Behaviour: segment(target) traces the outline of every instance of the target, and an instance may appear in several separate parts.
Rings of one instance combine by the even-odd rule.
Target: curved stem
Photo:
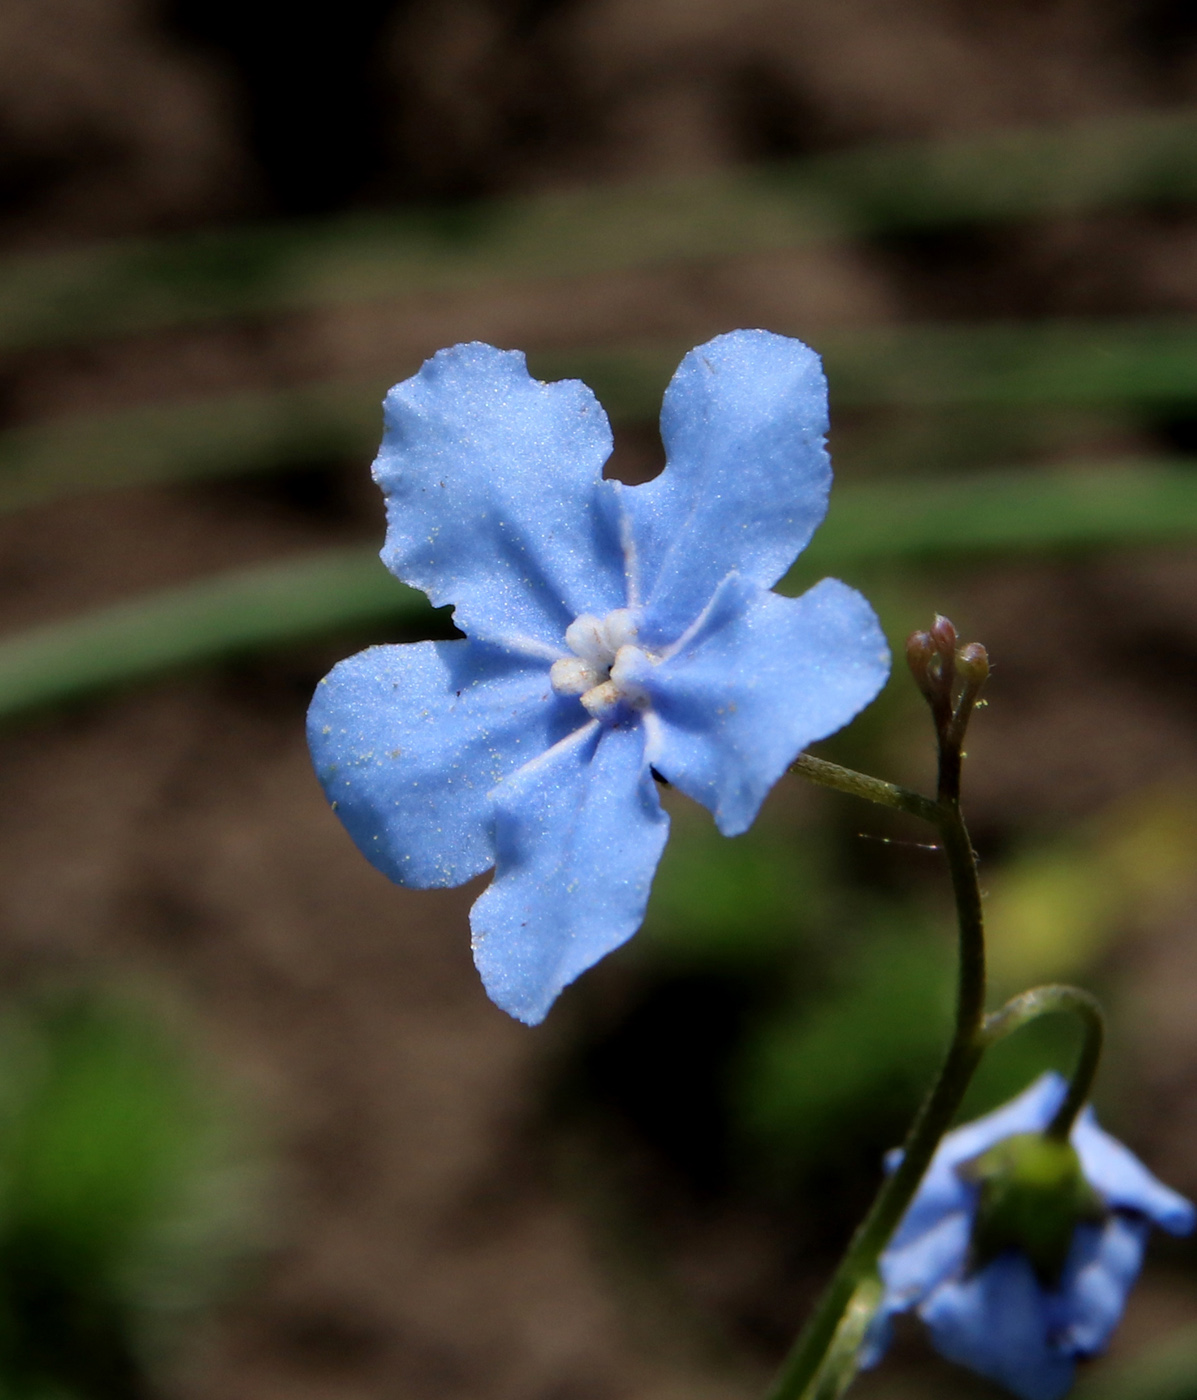
[[[1047,1014],[1066,1013],[1075,1015],[1082,1022],[1083,1038],[1077,1062],[1070,1079],[1068,1092],[1047,1129],[1047,1135],[1062,1140],[1067,1139],[1077,1115],[1089,1097],[1103,1047],[1105,1026],[1103,1013],[1099,1002],[1088,991],[1068,985],[1052,984],[1032,989],[1015,997],[985,1019],[983,1030],[984,1046],[989,1047],[1035,1019]]]
[[[975,856],[958,803],[952,798],[935,803],[892,785],[877,782],[833,765],[810,759],[795,766],[806,777],[936,821],[951,874],[959,929],[960,966],[954,1035],[939,1076],[919,1111],[904,1143],[901,1162],[881,1187],[816,1309],[784,1363],[765,1400],[799,1400],[814,1388],[845,1313],[862,1284],[875,1277],[879,1257],[915,1193],[940,1140],[953,1120],[986,1045],[984,1030],[985,964],[982,911]]]

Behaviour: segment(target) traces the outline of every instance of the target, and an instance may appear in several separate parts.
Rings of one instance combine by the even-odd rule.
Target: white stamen
[[[571,623],[565,632],[565,642],[572,652],[596,670],[608,670],[614,654],[609,651],[602,619],[590,614],[582,614]]]
[[[611,680],[607,680],[587,691],[581,698],[581,703],[590,715],[597,720],[611,717],[623,697],[618,688]]]
[[[647,709],[650,703],[647,691],[631,674],[638,670],[646,659],[650,659],[644,651],[632,645],[620,646],[610,673],[610,683],[615,686],[626,703],[639,710]]]
[[[635,610],[630,608],[614,609],[602,619],[590,614],[581,614],[566,630],[565,641],[575,655],[555,662],[550,671],[550,682],[557,695],[580,697],[583,706],[594,719],[613,720],[620,705],[645,712],[650,704],[647,690],[632,677],[638,670],[642,675],[644,663],[658,659],[636,646],[637,630]]]
[[[602,628],[605,641],[613,660],[623,646],[634,643],[639,634],[633,609],[625,608],[613,610],[603,619]]]
[[[578,656],[559,659],[554,662],[550,670],[550,679],[553,690],[559,695],[580,696],[600,682],[603,678],[599,672]]]

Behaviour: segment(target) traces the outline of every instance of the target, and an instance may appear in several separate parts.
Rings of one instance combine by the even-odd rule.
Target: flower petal
[[[940,1217],[938,1222],[914,1237],[903,1247],[888,1246],[878,1261],[884,1289],[882,1302],[870,1323],[858,1354],[858,1364],[866,1370],[879,1363],[892,1341],[894,1317],[922,1303],[929,1294],[962,1269],[969,1250],[973,1221],[970,1211],[962,1209]]]
[[[660,424],[669,465],[655,480],[623,491],[635,545],[639,600],[645,607],[644,636],[650,645],[673,640],[694,620],[725,576],[733,570],[765,588],[777,582],[809,540],[825,513],[832,474],[825,446],[828,419],[826,382],[818,355],[800,341],[760,330],[743,330],[720,336],[688,353],[666,391]]]
[[[501,1008],[529,1024],[539,1024],[562,989],[605,955],[626,941],[642,923],[652,879],[668,833],[668,818],[661,808],[644,755],[644,734],[638,723],[606,729],[593,720],[539,759],[508,778],[495,789],[497,874],[471,911],[475,959],[489,995]]]
[[[905,1244],[888,1247],[882,1255],[879,1264],[886,1291],[886,1300],[893,1311],[900,1311],[919,1302],[962,1266],[969,1250],[973,1221],[970,1210],[960,1209],[943,1215],[935,1224],[909,1239]]]
[[[373,472],[387,499],[388,528],[382,559],[402,580],[425,591],[436,606],[453,603],[457,625],[475,639],[501,641],[517,634],[562,653],[564,628],[581,612],[603,614],[626,603],[617,486],[600,478],[612,445],[608,420],[590,390],[576,380],[545,384],[528,376],[523,354],[473,342],[438,352],[416,375],[391,389],[385,404],[386,430]]]
[[[1123,1312],[1129,1292],[1140,1271],[1150,1225],[1145,1219],[1115,1213],[1099,1226],[1085,1225],[1079,1226],[1058,1290],[1050,1296],[1053,1346],[1071,1356],[1091,1356],[1104,1350]]]
[[[798,599],[785,598],[733,573],[722,582],[701,619],[675,653],[655,665],[643,658],[621,673],[645,691],[651,705],[649,757],[654,767],[684,792],[710,809],[724,835],[738,835],[750,826],[767,792],[806,745],[839,729],[877,695],[888,674],[888,650],[875,615],[863,597],[837,580],[824,580]]]
[[[969,1279],[944,1283],[919,1310],[937,1350],[945,1357],[1007,1387],[1025,1400],[1059,1400],[1072,1384],[1075,1362],[1048,1347],[1046,1301],[1027,1258],[1009,1250]]]
[[[1138,1211],[1156,1224],[1175,1235],[1189,1234],[1195,1225],[1194,1205],[1156,1179],[1129,1149],[1099,1127],[1092,1107],[1084,1109],[1073,1129],[1071,1140],[1079,1155],[1085,1176],[1111,1206]]]
[[[1047,1128],[1066,1093],[1068,1083],[1054,1070],[1042,1074],[1020,1094],[997,1109],[952,1131],[944,1141],[944,1160],[952,1169],[1006,1138],[1015,1135],[1042,1131]]]
[[[576,718],[577,706],[551,695],[546,667],[470,641],[452,641],[371,647],[338,664],[318,687],[308,714],[308,736],[316,771],[335,810],[363,855],[393,880],[416,889],[460,884],[493,864],[491,789],[498,780],[556,742]]]

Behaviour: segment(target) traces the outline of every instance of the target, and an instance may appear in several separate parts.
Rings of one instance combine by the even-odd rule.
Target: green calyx
[[[980,1184],[980,1199],[972,1236],[971,1267],[979,1270],[1007,1249],[1017,1249],[1029,1259],[1041,1284],[1051,1289],[1059,1282],[1078,1224],[1100,1222],[1108,1212],[1101,1198],[1085,1179],[1077,1153],[1070,1143],[1034,1133],[1009,1137],[959,1168],[960,1176]]]

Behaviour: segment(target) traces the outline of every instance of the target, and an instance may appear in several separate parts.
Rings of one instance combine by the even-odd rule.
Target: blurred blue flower
[[[382,558],[395,575],[453,609],[466,640],[373,647],[343,662],[321,683],[309,713],[309,737],[318,776],[353,840],[378,869],[405,886],[459,885],[494,865],[497,874],[470,914],[475,959],[492,1000],[530,1025],[540,1021],[561,989],[638,929],[669,825],[652,780],[654,771],[709,808],[727,836],[746,831],[771,786],[805,746],[839,729],[874,697],[888,676],[888,650],[874,613],[857,591],[827,579],[796,600],[772,592],[825,514],[829,485],[826,384],[817,355],[801,342],[762,331],[737,331],[687,354],[665,395],[661,424],[668,465],[655,480],[632,488],[601,476],[613,442],[606,416],[585,384],[532,380],[522,354],[475,343],[442,351],[386,397],[386,432],[373,472],[387,499],[388,527]]]
[[[941,1142],[918,1191],[879,1263],[885,1295],[860,1359],[863,1366],[874,1366],[889,1344],[893,1314],[916,1308],[940,1354],[1001,1384],[1025,1400],[1057,1400],[1073,1383],[1076,1361],[1105,1349],[1141,1266],[1147,1236],[1153,1223],[1178,1236],[1190,1232],[1196,1219],[1193,1205],[1153,1177],[1131,1152],[1099,1127],[1091,1107],[1083,1110],[1070,1135],[1084,1178],[1100,1203],[1100,1217],[1077,1222],[1062,1270],[1052,1283],[1044,1284],[1026,1254],[1009,1248],[978,1268],[969,1267],[981,1187],[969,1174],[967,1165],[998,1143],[1017,1135],[1045,1131],[1068,1089],[1061,1076],[1049,1072],[1003,1108],[949,1133]]]

